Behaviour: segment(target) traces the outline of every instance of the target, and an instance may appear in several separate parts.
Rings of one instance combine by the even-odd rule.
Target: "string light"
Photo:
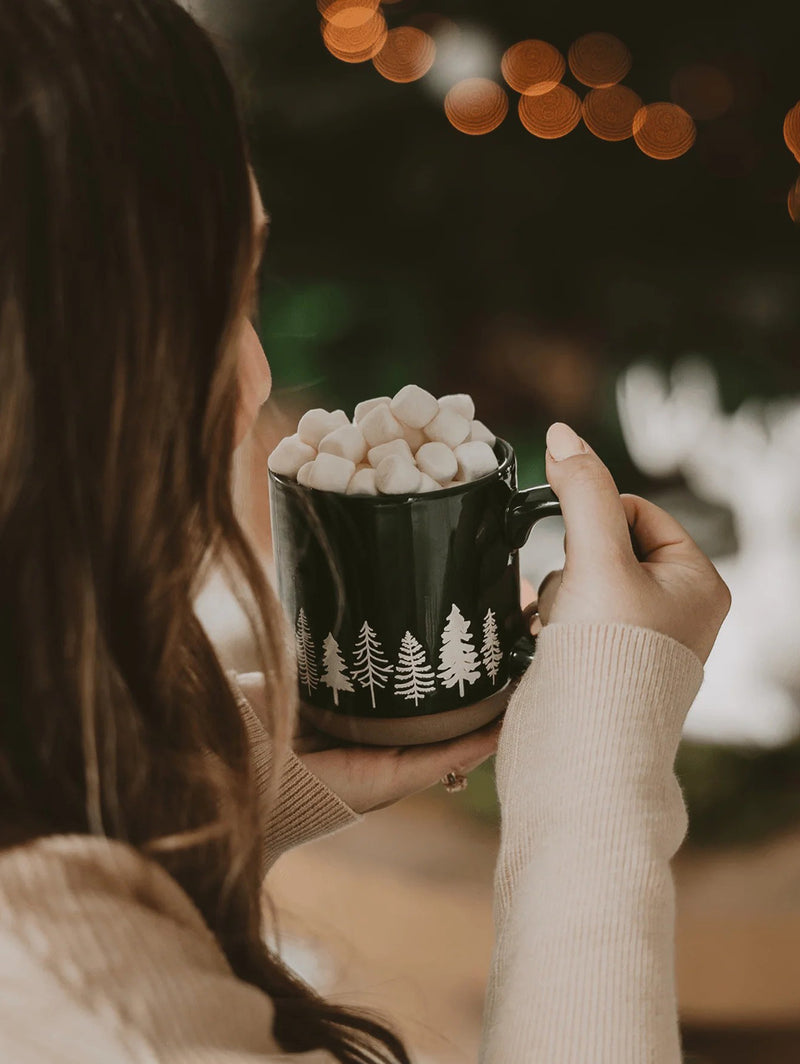
[[[800,102],[798,102],[786,114],[783,126],[783,133],[785,142],[790,151],[794,154],[795,158],[800,162]]]
[[[589,33],[576,40],[569,48],[568,59],[570,70],[579,82],[592,88],[608,88],[620,82],[628,73],[632,64],[632,56],[626,45],[616,37],[607,33]]]
[[[317,7],[321,15],[329,22],[344,29],[351,29],[362,25],[370,20],[378,10],[380,0],[317,0]]]
[[[486,78],[468,78],[456,83],[447,94],[444,102],[445,114],[452,125],[461,132],[472,135],[486,134],[497,128],[506,117],[508,110],[508,97],[500,85]]]
[[[566,63],[563,56],[553,45],[541,40],[530,39],[513,44],[504,54],[501,61],[501,71],[508,85],[514,90],[524,95],[540,95],[549,92],[561,82],[566,69]]]
[[[369,20],[356,26],[344,27],[325,20],[322,25],[322,32],[324,43],[333,56],[345,62],[358,63],[371,59],[381,50],[389,34],[383,15],[377,12],[372,14]]]
[[[520,96],[518,111],[521,122],[528,131],[538,137],[545,139],[554,139],[564,136],[573,130],[581,119],[581,101],[573,90],[562,83],[546,94],[538,96]]]
[[[800,178],[798,178],[790,189],[788,196],[788,208],[789,214],[793,222],[800,223]]]
[[[633,121],[633,134],[635,142],[642,152],[654,159],[665,160],[678,158],[691,148],[696,138],[696,128],[692,117],[680,106],[673,103],[660,102],[644,106],[635,115]]]
[[[642,107],[642,101],[638,94],[626,86],[617,85],[604,89],[595,89],[586,94],[582,104],[582,112],[584,123],[591,133],[600,139],[613,142],[625,140],[633,135],[633,121],[636,114]]]
[[[436,55],[436,48],[433,38],[423,30],[410,26],[403,26],[390,30],[382,48],[372,60],[376,70],[387,80],[400,83],[412,82],[424,76],[432,66]]]

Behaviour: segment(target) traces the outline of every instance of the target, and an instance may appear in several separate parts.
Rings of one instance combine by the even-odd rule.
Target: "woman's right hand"
[[[684,644],[705,663],[730,605],[730,592],[714,566],[677,521],[650,501],[631,495],[620,496],[609,471],[590,447],[565,424],[555,423],[547,433],[547,478],[560,501],[566,528],[564,569],[546,577],[539,589],[538,609],[542,623],[618,622],[656,630]]]

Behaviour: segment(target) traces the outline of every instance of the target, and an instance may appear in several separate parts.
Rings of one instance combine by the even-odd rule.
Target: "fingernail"
[[[577,434],[567,425],[559,422],[550,426],[546,435],[547,448],[552,458],[556,461],[560,461],[581,453],[586,453],[586,446]]]

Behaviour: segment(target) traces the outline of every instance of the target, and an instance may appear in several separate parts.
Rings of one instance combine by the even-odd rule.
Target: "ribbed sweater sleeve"
[[[287,751],[282,763],[281,779],[273,809],[269,811],[267,801],[273,761],[273,747],[270,737],[246,692],[258,689],[260,674],[228,674],[248,735],[262,817],[262,874],[266,874],[282,854],[305,843],[334,833],[363,819],[363,815],[356,812],[309,770],[291,749]]]
[[[681,1058],[674,977],[674,890],[669,862],[682,842],[687,827],[686,810],[673,767],[684,719],[703,679],[701,662],[691,651],[661,633],[624,625],[553,625],[540,634],[536,656],[507,709],[496,760],[496,779],[501,808],[501,843],[496,867],[494,909],[496,935],[485,1012],[480,1064],[678,1064]]]

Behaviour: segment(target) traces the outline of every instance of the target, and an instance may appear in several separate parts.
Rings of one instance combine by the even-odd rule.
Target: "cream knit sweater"
[[[501,843],[495,878],[496,943],[487,991],[481,1064],[678,1064],[680,1054],[673,971],[674,899],[669,862],[686,832],[686,811],[672,768],[683,721],[703,677],[699,659],[667,636],[623,625],[554,625],[543,630],[535,660],[508,707],[495,766],[502,811]],[[192,902],[168,874],[124,844],[85,836],[53,836],[0,854],[0,1062],[12,1064],[251,1064],[290,1060],[302,1064],[334,1064],[328,1052],[283,1055],[272,1036],[273,1009],[268,997],[236,978]],[[265,868],[284,851],[361,819],[291,755],[283,771],[280,805],[264,836]],[[243,703],[260,781],[269,778],[269,746],[254,712]]]

